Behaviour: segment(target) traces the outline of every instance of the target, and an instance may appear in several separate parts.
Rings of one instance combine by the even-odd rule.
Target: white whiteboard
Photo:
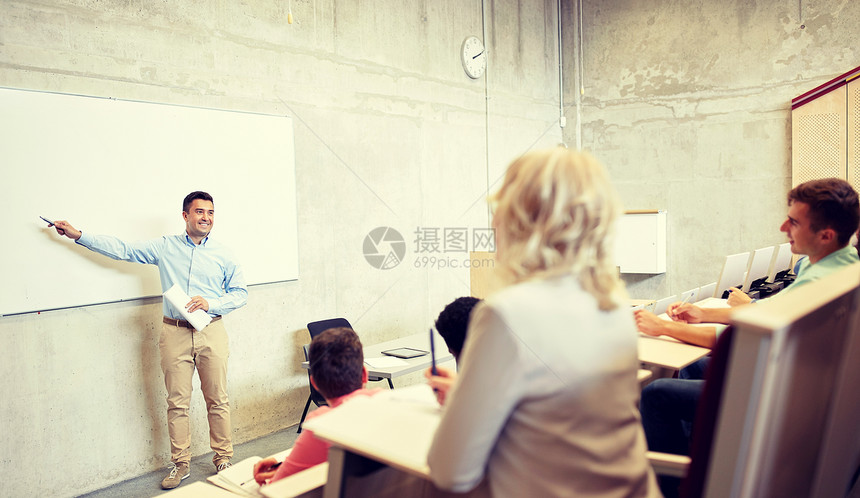
[[[216,215],[211,237],[227,245],[241,265],[249,284],[298,279],[296,191],[292,120],[286,117],[77,96],[0,88],[0,232],[3,241],[0,256],[0,315],[70,307],[155,296],[162,294],[156,267],[115,261],[91,252],[47,227],[39,218],[66,219],[77,228],[88,233],[113,235],[130,242],[183,233],[182,199],[193,190],[208,191],[214,198]]]

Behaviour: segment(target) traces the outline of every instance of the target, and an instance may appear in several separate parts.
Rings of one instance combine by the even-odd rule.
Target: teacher
[[[168,474],[161,483],[164,489],[176,488],[190,473],[190,427],[188,411],[192,392],[192,377],[196,367],[207,407],[211,449],[215,452],[213,461],[216,471],[229,467],[233,453],[227,384],[228,336],[221,317],[247,303],[247,288],[241,269],[228,250],[210,237],[215,215],[213,197],[206,192],[196,191],[184,197],[182,215],[186,225],[184,233],[141,242],[127,243],[115,237],[82,233],[66,221],[56,221],[54,225],[58,233],[93,251],[113,259],[158,266],[163,292],[176,284],[191,297],[185,308],[190,313],[202,308],[212,317],[212,322],[199,332],[183,319],[180,311],[171,307],[165,298],[163,302],[163,321],[159,347],[167,395],[168,430],[171,444],[171,463]]]

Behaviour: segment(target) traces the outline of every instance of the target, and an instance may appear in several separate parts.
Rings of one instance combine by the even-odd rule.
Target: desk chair
[[[309,387],[310,393],[305,406],[298,426],[297,433],[301,433],[302,429],[302,426],[308,412],[311,401],[318,407],[327,405],[327,401],[321,393],[319,393],[310,381],[310,371],[308,368]],[[303,345],[303,349],[305,360],[309,361],[309,345]]]
[[[348,321],[343,318],[335,318],[308,323],[307,327],[312,340],[324,331],[333,328],[343,327],[352,328]],[[310,369],[308,369],[309,385],[310,392],[302,415],[298,426],[297,433],[301,433],[303,423],[306,417],[311,401],[318,407],[328,404],[325,399],[313,386],[310,381]],[[303,348],[305,361],[309,361],[309,346],[304,344]]]
[[[712,297],[718,297],[713,295],[716,290],[717,282],[713,282],[702,286],[699,289],[697,300],[700,301]]]
[[[333,328],[343,327],[352,328],[348,321],[343,318],[335,318],[308,323],[307,327],[312,340],[324,331]],[[298,426],[297,433],[301,433],[303,423],[306,417],[311,401],[318,407],[328,404],[325,399],[313,386],[310,381],[310,369],[308,369],[309,386],[310,392]],[[305,361],[309,361],[309,345],[303,345]]]
[[[346,327],[355,330],[345,318],[334,318],[308,323],[307,327],[311,337],[311,340],[324,331],[330,328]],[[382,377],[369,377],[368,380],[374,382],[381,381]],[[392,380],[387,378],[390,389],[394,389]]]
[[[345,327],[355,330],[345,318],[335,318],[308,323],[307,326],[309,332],[312,340],[318,335],[330,328]],[[369,377],[368,380],[374,382],[381,381],[382,377]],[[392,379],[387,379],[389,384],[390,389],[394,389]]]
[[[654,304],[653,312],[655,315],[659,315],[665,313],[669,305],[680,300],[677,295],[673,295],[659,300]]]
[[[746,273],[752,256],[752,252],[746,252],[727,256],[718,281],[714,297],[726,299],[727,295],[727,290],[731,287],[741,287],[745,281]]]
[[[743,292],[748,292],[752,289],[765,282],[768,277],[768,272],[772,262],[775,252],[776,247],[772,246],[755,250],[749,264],[744,281],[742,289]]]
[[[337,328],[341,327],[352,328],[349,322],[344,318],[334,318],[332,319],[327,319],[308,323],[307,326],[311,339],[312,340],[324,331],[333,328]]]
[[[699,299],[699,287],[694,288],[683,292],[678,296],[680,301],[691,303],[696,303]]]
[[[791,271],[792,265],[792,255],[790,247],[790,243],[784,243],[779,245],[768,272],[767,283],[774,283]]]

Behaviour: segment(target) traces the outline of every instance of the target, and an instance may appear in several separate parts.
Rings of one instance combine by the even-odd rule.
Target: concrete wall
[[[669,272],[655,277],[626,277],[634,297],[659,297],[714,280],[724,255],[784,241],[777,231],[789,182],[789,100],[794,96],[860,64],[849,30],[860,22],[860,2],[827,0],[803,4],[803,30],[793,2],[583,1],[583,73],[579,74],[576,3],[563,2],[566,129],[557,127],[559,112],[556,1],[486,1],[486,34],[491,56],[486,78],[471,81],[461,70],[458,51],[465,36],[482,32],[481,2],[473,0],[376,1],[312,0],[291,2],[295,24],[286,24],[287,2],[264,0],[250,2],[40,1],[0,1],[0,86],[44,90],[287,115],[294,119],[299,213],[300,280],[252,287],[248,306],[225,318],[231,338],[230,391],[236,443],[297,423],[306,397],[306,374],[298,368],[308,320],[346,316],[368,344],[424,330],[445,303],[468,292],[468,274],[458,255],[419,252],[415,242],[417,229],[482,228],[490,223],[484,199],[512,158],[530,148],[581,140],[609,167],[628,208],[660,208],[669,210]],[[0,474],[8,477],[4,494],[69,496],[92,490],[158,468],[168,461],[164,392],[156,347],[161,302],[147,300],[0,318],[4,357],[0,370],[5,385],[0,417],[4,429]],[[373,268],[362,257],[362,240],[378,225],[400,230],[408,244],[406,260],[392,271]],[[208,453],[204,403],[197,391],[192,403],[193,453]],[[261,244],[278,225],[278,213],[262,213],[248,223],[258,224]],[[574,83],[581,75],[586,92],[581,97]],[[85,229],[87,220],[70,220]]]
[[[488,228],[487,190],[511,159],[532,147],[560,143],[556,2],[487,1],[486,30],[493,59],[486,78],[471,80],[464,73],[458,55],[466,35],[483,36],[480,1],[444,0],[404,1],[293,0],[293,25],[287,24],[287,2],[270,0],[193,2],[12,0],[0,2],[0,86],[287,115],[294,119],[298,199],[300,280],[252,287],[248,305],[225,318],[231,341],[229,380],[235,442],[242,442],[297,423],[307,395],[307,375],[299,366],[308,321],[338,316],[347,317],[367,344],[426,330],[444,304],[470,291],[462,253],[417,252],[415,230],[425,228],[422,238],[448,227]],[[6,478],[5,496],[69,496],[92,490],[162,467],[169,461],[163,381],[159,365],[160,299],[0,317],[3,356],[0,372],[4,387],[0,416],[3,428],[0,474]],[[397,268],[383,271],[373,267],[363,258],[362,243],[368,232],[381,225],[396,228],[408,242],[406,258]],[[204,401],[197,390],[192,400],[193,453],[209,453]],[[279,212],[261,212],[255,219],[261,245],[279,224]],[[396,382],[400,385],[420,381],[420,375]],[[86,231],[87,220],[69,220]]]
[[[778,229],[786,213],[785,196],[790,188],[791,162],[790,99],[860,65],[856,28],[860,22],[860,2],[848,0],[789,2],[774,0],[739,1],[671,0],[664,1],[584,0],[582,10],[582,78],[585,92],[581,98],[582,144],[607,164],[628,209],[664,209],[668,211],[668,273],[659,276],[625,275],[631,295],[644,298],[660,298],[717,280],[724,256],[786,241]],[[570,28],[564,31],[565,68],[576,69],[580,42],[574,30],[578,23],[576,2],[565,3],[562,16]],[[565,86],[566,114],[574,115],[578,90],[574,84]],[[565,134],[568,143],[575,143],[574,128],[568,127]],[[581,75],[576,71],[568,79],[572,82]]]

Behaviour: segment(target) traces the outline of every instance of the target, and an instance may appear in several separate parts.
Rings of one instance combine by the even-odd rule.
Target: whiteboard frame
[[[40,215],[54,220],[67,219],[79,230],[116,236],[128,242],[184,233],[181,204],[186,193],[203,189],[214,196],[216,215],[211,238],[227,245],[241,265],[249,285],[298,279],[297,211],[294,144],[292,118],[283,116],[0,87],[0,226],[5,242],[0,264],[0,312],[2,316],[132,300],[160,296],[162,291],[156,267],[115,261],[92,252],[59,235],[39,219]]]

